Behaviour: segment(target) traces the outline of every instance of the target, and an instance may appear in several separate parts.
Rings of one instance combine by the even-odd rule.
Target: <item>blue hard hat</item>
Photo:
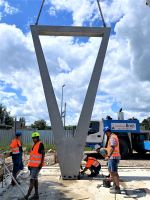
[[[107,131],[111,132],[111,129],[107,126],[106,127],[105,126],[103,130],[106,134]]]
[[[22,132],[21,131],[17,131],[15,135],[17,136],[21,136],[22,134]]]

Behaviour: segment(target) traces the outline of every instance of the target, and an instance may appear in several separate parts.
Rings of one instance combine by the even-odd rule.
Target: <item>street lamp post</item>
[[[65,121],[66,117],[66,103],[65,101],[64,108],[64,116],[63,114],[64,120],[64,126],[65,128],[65,123],[66,119]]]
[[[13,126],[15,134],[16,134],[16,129],[17,129],[16,125],[17,117],[15,116],[13,116]]]
[[[63,109],[63,88],[65,87],[65,83],[64,85],[63,83],[62,88],[61,101],[61,117],[62,119]]]

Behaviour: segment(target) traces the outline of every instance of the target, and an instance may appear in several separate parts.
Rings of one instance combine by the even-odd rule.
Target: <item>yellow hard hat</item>
[[[32,134],[32,138],[37,137],[39,137],[41,135],[37,132],[33,132]]]

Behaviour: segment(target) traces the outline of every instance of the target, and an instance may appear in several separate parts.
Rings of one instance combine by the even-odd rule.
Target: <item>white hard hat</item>
[[[95,151],[96,150],[98,149],[101,148],[101,146],[97,144],[94,146]]]

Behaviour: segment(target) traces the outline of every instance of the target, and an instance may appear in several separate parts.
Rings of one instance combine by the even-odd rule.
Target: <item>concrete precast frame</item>
[[[109,39],[111,28],[107,27],[108,28],[94,27],[76,27],[56,26],[30,25],[34,45],[37,59],[46,100],[51,124],[54,135],[54,139],[58,156],[59,163],[60,165],[61,175],[63,179],[78,179],[79,175],[80,165],[82,159],[88,130],[94,104],[96,96],[100,78],[105,56]],[[102,37],[102,39],[98,53],[89,84],[83,105],[81,112],[76,130],[74,136],[70,138],[65,138],[65,132],[57,103],[52,84],[44,55],[39,37],[40,35],[49,36],[70,36],[93,37]]]

